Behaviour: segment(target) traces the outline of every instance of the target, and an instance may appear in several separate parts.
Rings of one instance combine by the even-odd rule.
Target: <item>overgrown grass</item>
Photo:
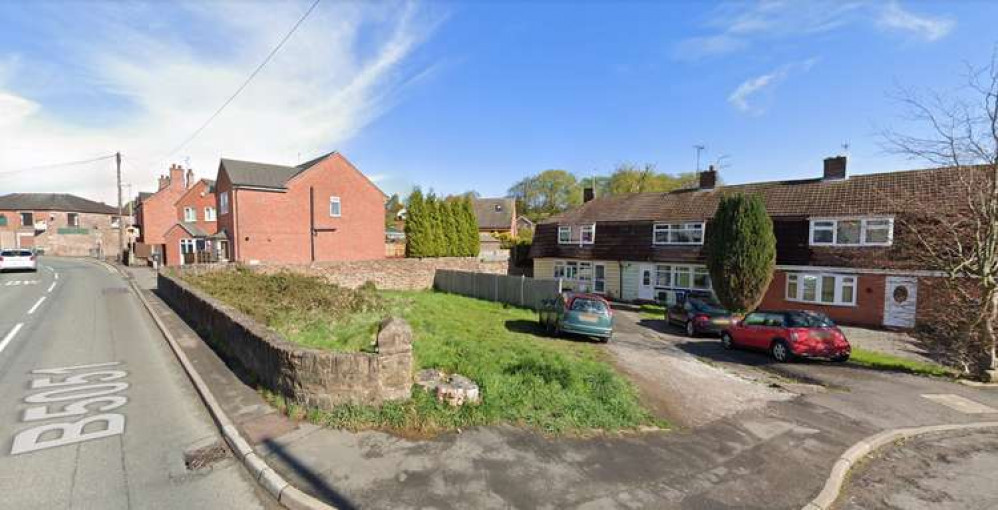
[[[658,304],[652,304],[646,303],[641,305],[640,310],[640,317],[644,319],[659,320],[665,320],[665,306]]]
[[[260,322],[283,334],[288,340],[311,347],[346,352],[369,351],[375,338],[378,321],[387,310],[390,303],[370,287],[353,290],[329,284],[318,278],[287,272],[265,275],[241,268],[231,270],[207,272],[202,274],[185,274],[184,279]]]
[[[917,361],[879,352],[855,348],[851,350],[850,362],[857,365],[880,370],[896,371],[922,375],[941,377],[954,377],[958,374],[954,369],[933,363]]]
[[[453,408],[415,386],[410,401],[386,403],[382,406],[342,405],[330,411],[304,408],[273,393],[263,392],[270,401],[285,413],[326,426],[353,430],[375,428],[416,436],[469,427],[506,423],[531,428],[555,435],[634,429],[643,426],[667,426],[641,406],[635,388],[603,359],[603,351],[597,344],[577,339],[557,339],[541,336],[535,312],[455,295],[430,292],[384,292],[362,291],[358,296],[310,278],[287,274],[264,276],[246,272],[228,272],[188,278],[193,283],[268,324],[298,342],[340,350],[360,345],[355,338],[372,339],[381,318],[388,313],[405,318],[413,328],[416,368],[432,368],[469,377],[479,385],[482,403]],[[335,303],[354,311],[345,314],[331,307]],[[308,307],[304,310],[292,309],[302,302]]]

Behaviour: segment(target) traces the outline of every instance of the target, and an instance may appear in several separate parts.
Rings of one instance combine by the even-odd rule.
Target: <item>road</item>
[[[0,491],[3,508],[186,508],[274,508],[276,504],[265,495],[223,447],[217,430],[162,336],[123,278],[112,268],[92,260],[41,257],[38,273],[0,273]]]

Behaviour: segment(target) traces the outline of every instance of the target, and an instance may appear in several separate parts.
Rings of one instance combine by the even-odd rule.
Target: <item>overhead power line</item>
[[[82,165],[101,161],[109,159],[115,158],[115,153],[103,156],[89,159],[71,161],[33,166],[11,171],[0,172],[0,176],[5,176],[32,171],[45,170]]]
[[[270,61],[309,16],[320,2],[320,0],[315,0],[308,9],[291,28],[287,33],[266,57],[229,98],[198,128],[187,138],[175,148],[165,155],[163,159],[169,158],[185,147],[198,136],[227,107],[239,95]]]

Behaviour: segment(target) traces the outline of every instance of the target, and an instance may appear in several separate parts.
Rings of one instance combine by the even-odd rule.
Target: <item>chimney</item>
[[[167,177],[163,175],[160,175],[158,181],[158,190],[161,190],[169,186],[169,181]]]
[[[846,156],[828,157],[824,159],[824,169],[823,180],[842,180],[847,178],[847,160]]]
[[[193,186],[194,182],[192,169],[188,169],[186,173],[186,188],[189,188],[188,189]]]
[[[707,171],[702,171],[699,175],[699,190],[711,190],[716,187],[717,173],[714,166],[710,165]]]
[[[174,188],[179,187],[181,190],[185,187],[183,179],[184,179],[184,170],[181,166],[176,164],[172,164],[169,171],[169,186]]]
[[[594,199],[594,188],[586,186],[583,190],[583,203],[586,203]]]

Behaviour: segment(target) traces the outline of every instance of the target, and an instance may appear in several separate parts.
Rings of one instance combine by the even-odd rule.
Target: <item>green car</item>
[[[606,299],[596,294],[577,294],[567,293],[551,299],[543,300],[539,312],[539,322],[549,334],[557,336],[566,333],[575,334],[599,338],[602,342],[607,342],[611,339],[613,331],[613,314],[610,305]]]

